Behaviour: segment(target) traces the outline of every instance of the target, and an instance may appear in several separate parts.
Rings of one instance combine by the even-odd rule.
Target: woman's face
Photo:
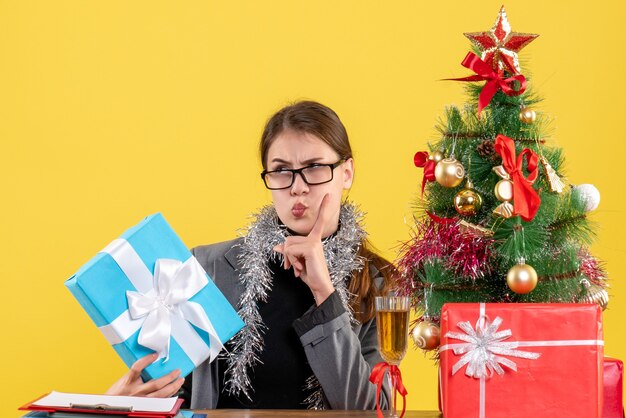
[[[333,180],[327,183],[315,185],[309,185],[305,183],[301,175],[296,174],[294,182],[290,188],[272,191],[273,204],[281,221],[290,229],[300,235],[305,235],[309,233],[316,222],[320,205],[323,197],[328,194],[329,198],[327,203],[332,214],[331,221],[327,224],[323,233],[324,237],[334,233],[337,229],[343,190],[349,189],[352,183],[354,170],[353,160],[349,159],[333,170]],[[276,137],[268,150],[267,157],[267,171],[283,169],[297,169],[315,164],[334,164],[340,160],[339,155],[327,144],[312,134],[290,130],[285,130]]]

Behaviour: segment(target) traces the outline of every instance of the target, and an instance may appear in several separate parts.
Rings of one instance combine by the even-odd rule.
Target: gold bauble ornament
[[[537,274],[534,268],[527,264],[521,263],[515,265],[508,271],[506,280],[509,288],[514,292],[518,294],[526,294],[531,292],[536,287],[538,280]]]
[[[438,348],[440,344],[440,330],[438,325],[427,320],[417,323],[412,332],[412,337],[415,345],[421,349],[428,351],[433,350]]]
[[[437,182],[444,187],[452,188],[458,186],[465,176],[465,170],[461,163],[454,158],[444,158],[435,166],[435,177]]]
[[[472,183],[468,180],[466,186],[455,195],[454,202],[455,208],[458,213],[463,216],[472,216],[476,214],[480,209],[482,205],[482,199],[480,195],[473,188]]]
[[[536,119],[536,113],[533,109],[525,107],[526,108],[522,108],[519,114],[519,118],[521,122],[528,124],[534,123]]]
[[[589,303],[593,303],[597,304],[604,310],[607,308],[609,300],[609,295],[605,288],[593,283],[586,279],[582,279],[580,282],[583,288],[578,298],[577,297],[578,302]]]
[[[438,163],[439,162],[445,158],[445,156],[443,152],[439,150],[432,153],[428,158]]]

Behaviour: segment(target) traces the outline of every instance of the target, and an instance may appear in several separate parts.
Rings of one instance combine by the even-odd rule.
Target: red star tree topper
[[[504,70],[515,75],[521,73],[517,55],[520,50],[540,35],[513,32],[507,18],[504,6],[502,6],[499,12],[494,25],[490,31],[466,33],[464,35],[472,41],[476,46],[482,50],[482,54],[481,59],[492,66],[494,70]]]

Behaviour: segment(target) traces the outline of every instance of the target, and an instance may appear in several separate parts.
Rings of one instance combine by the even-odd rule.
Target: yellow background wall
[[[358,178],[350,196],[368,212],[367,227],[376,246],[393,259],[398,242],[408,238],[412,199],[416,197],[423,172],[412,165],[413,154],[437,137],[433,126],[447,104],[464,102],[462,83],[437,81],[470,74],[459,65],[470,45],[461,32],[489,30],[501,5],[500,1],[322,1],[308,2],[278,1],[0,1],[0,271],[2,300],[0,315],[2,373],[0,417],[20,416],[15,407],[49,390],[102,392],[126,369],[62,282],[112,239],[147,215],[161,210],[188,246],[229,239],[248,222],[247,215],[271,198],[260,182],[256,148],[264,120],[275,110],[293,99],[312,98],[334,107],[348,127],[355,151]],[[600,208],[592,215],[599,225],[594,254],[605,260],[612,280],[610,308],[605,313],[606,353],[626,359],[626,300],[624,226],[625,85],[624,28],[626,5],[620,0],[602,2],[513,0],[505,4],[513,30],[542,34],[522,54],[524,72],[533,74],[533,87],[546,98],[541,108],[555,117],[553,141],[565,149],[569,182],[595,184],[603,194]],[[418,351],[411,351],[403,365],[411,409],[436,409],[436,367]]]

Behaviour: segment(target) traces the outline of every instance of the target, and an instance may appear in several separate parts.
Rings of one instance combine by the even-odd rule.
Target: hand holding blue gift
[[[107,390],[106,395],[128,396],[165,397],[169,397],[173,396],[178,392],[185,380],[180,374],[180,370],[177,369],[160,378],[144,382],[141,377],[144,368],[157,360],[157,352],[146,356],[136,361],[131,367],[129,371],[112,386]]]
[[[145,393],[168,392],[176,386],[178,376],[185,376],[205,360],[213,361],[229,339],[242,328],[243,323],[233,308],[161,215],[157,214],[148,217],[108,245],[65,283],[123,360],[132,370],[118,382],[123,387],[130,387]],[[156,379],[147,386],[141,386],[139,375],[146,381]],[[146,356],[155,352],[156,357]]]

